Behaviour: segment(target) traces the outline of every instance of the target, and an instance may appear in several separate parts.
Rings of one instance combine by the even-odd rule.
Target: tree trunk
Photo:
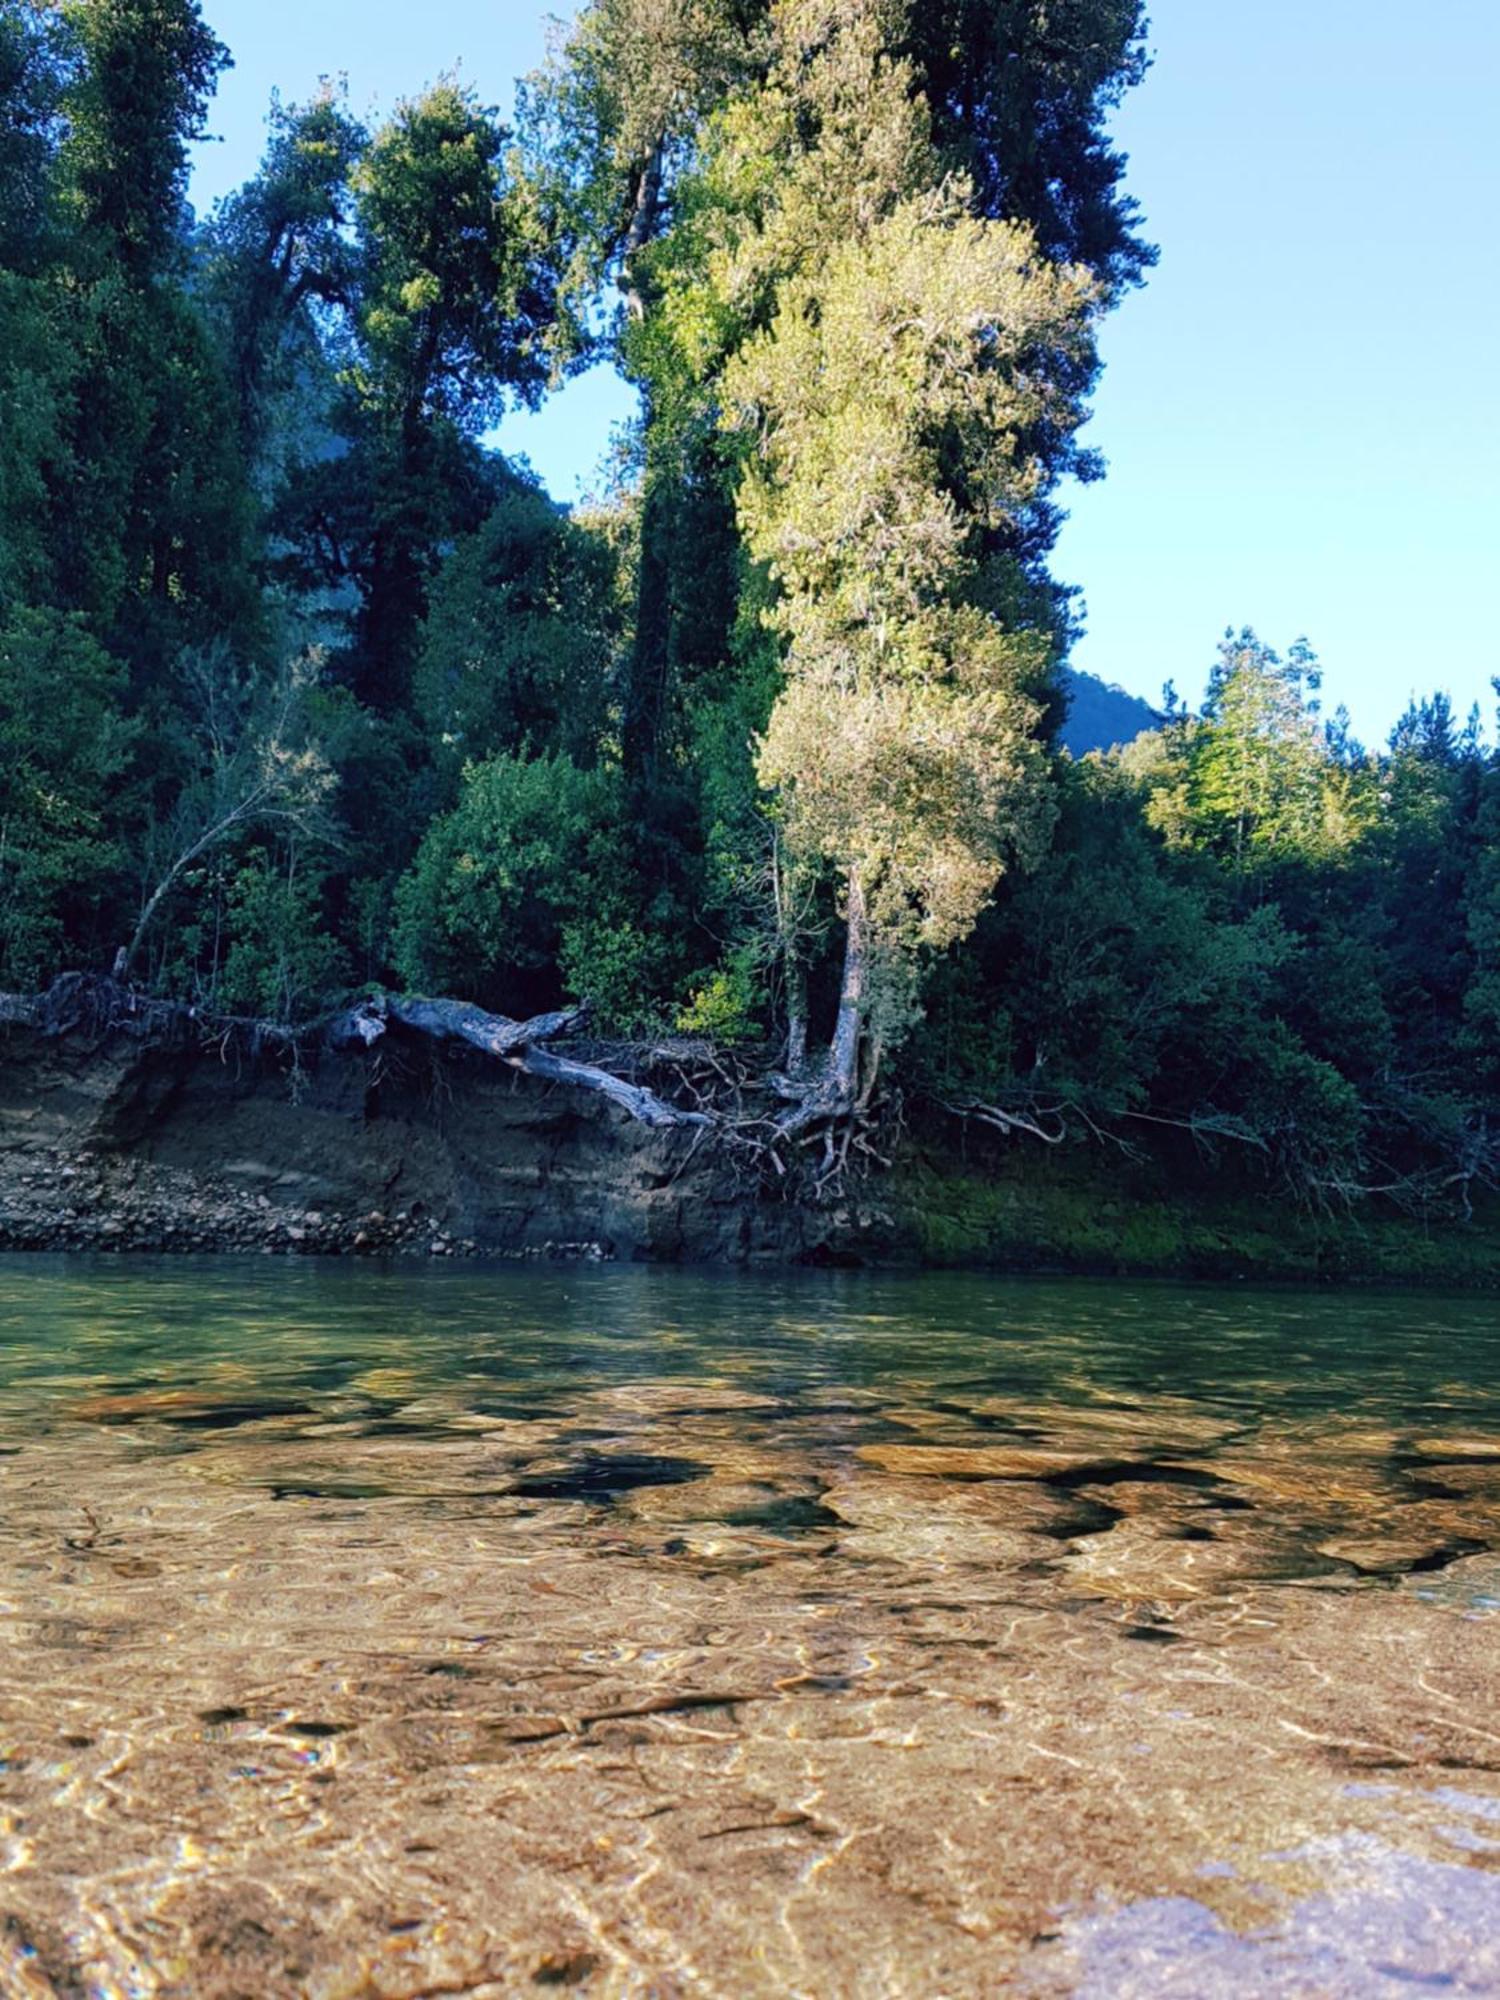
[[[662,213],[666,138],[660,135],[640,168],[630,220],[621,247],[619,284],[631,320],[638,322],[645,318],[647,301],[636,277],[636,261],[641,251],[653,241],[658,231]]]
[[[148,930],[159,907],[191,859],[198,858],[196,847],[191,855],[174,862],[147,900],[129,944],[116,956],[114,976],[122,982],[128,978],[138,956]]]
[[[808,1033],[808,1002],[806,969],[800,956],[795,912],[790,899],[780,833],[773,829],[770,864],[777,932],[780,939],[784,970],[787,1025],[784,1066],[787,1078],[795,1084],[806,1074]]]
[[[665,701],[671,620],[669,563],[667,555],[669,509],[663,495],[661,479],[648,464],[641,517],[635,637],[630,656],[625,693],[622,738],[622,759],[628,786],[637,799],[649,790],[654,775]],[[658,133],[638,168],[629,220],[621,243],[619,285],[630,318],[638,323],[646,317],[648,300],[638,280],[638,259],[658,234],[662,214],[667,135]],[[653,417],[648,394],[642,412],[647,437],[653,432]]]
[[[398,710],[408,696],[415,639],[426,606],[422,565],[410,531],[404,527],[378,532],[373,539],[365,598],[357,619],[359,646],[355,692],[365,705],[382,715]]]
[[[867,910],[863,884],[856,868],[848,875],[845,957],[839,1009],[832,1041],[823,1058],[809,1069],[805,1059],[806,1013],[798,1020],[795,999],[788,999],[791,1012],[787,1075],[773,1081],[790,1104],[777,1120],[778,1129],[790,1138],[851,1118],[860,1110],[859,1079],[868,1001],[869,970]],[[802,1044],[803,1060],[797,1065],[797,1040]]]
[[[808,1023],[806,978],[805,969],[793,950],[788,949],[786,957],[787,1030],[785,1064],[786,1075],[793,1083],[805,1077],[807,1065]]]
[[[829,1073],[838,1100],[852,1107],[857,1095],[860,1048],[864,1026],[868,979],[866,909],[863,885],[857,869],[851,869],[848,880],[845,959],[839,1011],[830,1052]]]
[[[650,469],[641,512],[635,631],[627,668],[622,725],[622,761],[628,790],[638,805],[648,804],[655,780],[665,722],[670,671],[672,612],[671,542],[674,524],[663,471]]]

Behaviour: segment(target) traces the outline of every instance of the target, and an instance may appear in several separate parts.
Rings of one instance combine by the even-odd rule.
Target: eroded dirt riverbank
[[[211,1041],[180,1009],[132,1028],[128,1007],[102,1024],[0,1020],[0,1251],[106,1251],[687,1264],[782,1268],[807,1264],[963,1268],[1500,1287],[1500,1213],[1405,1215],[1368,1205],[1340,1214],[1295,1208],[1263,1180],[1235,1181],[1192,1150],[1133,1160],[1079,1143],[1056,1154],[1028,1139],[969,1147],[951,1126],[911,1132],[890,1163],[820,1189],[815,1168],[779,1172],[751,1135],[647,1127],[595,1093],[514,1074],[474,1054],[392,1032],[369,1050],[312,1042],[298,1054],[233,1033]],[[583,1053],[629,1067],[630,1052],[584,1048]]]
[[[99,1029],[84,1021],[60,1034],[23,1023],[0,1026],[0,1249],[282,1253],[783,1264],[910,1251],[878,1196],[812,1205],[788,1199],[737,1156],[691,1129],[652,1130],[589,1092],[544,1084],[469,1055],[394,1037],[371,1050],[252,1048],[230,1036],[206,1047],[190,1023],[133,1032],[128,1019]]]

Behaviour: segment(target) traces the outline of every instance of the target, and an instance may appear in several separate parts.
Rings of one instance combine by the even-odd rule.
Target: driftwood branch
[[[459,1001],[384,995],[337,1018],[329,1034],[339,1046],[370,1046],[387,1031],[388,1022],[438,1041],[458,1041],[539,1080],[590,1090],[616,1104],[638,1122],[657,1129],[705,1127],[716,1122],[704,1112],[682,1110],[650,1091],[601,1068],[559,1055],[543,1045],[576,1031],[586,1017],[586,1008],[573,1008],[517,1022]]]
[[[589,1089],[604,1095],[641,1123],[657,1128],[686,1127],[705,1128],[717,1122],[707,1113],[681,1110],[643,1087],[632,1084],[600,1068],[565,1058],[533,1044],[505,1059],[515,1068],[542,1080]]]
[[[411,1031],[426,1034],[440,1040],[459,1040],[490,1056],[504,1060],[531,1045],[547,1042],[576,1031],[586,1018],[587,1009],[579,1007],[532,1018],[522,1022],[490,1014],[472,1004],[447,1000],[392,996],[384,1002],[390,1017]]]
[[[1059,1112],[1041,1113],[1037,1116],[1054,1116],[1058,1121],[1052,1130],[1047,1129],[1034,1118],[982,1101],[973,1099],[958,1101],[942,1100],[942,1108],[962,1120],[973,1120],[1009,1135],[1029,1136],[1051,1146],[1063,1144],[1067,1137],[1067,1128]]]
[[[45,995],[34,997],[0,995],[0,1025],[30,1025],[50,1036],[117,1031],[166,1039],[194,1037],[210,1045],[231,1040],[251,1048],[274,1046],[296,1052],[319,1045],[337,1050],[370,1049],[394,1028],[441,1042],[458,1042],[540,1081],[592,1091],[618,1106],[636,1121],[656,1129],[705,1128],[720,1122],[705,1111],[682,1109],[647,1089],[597,1066],[560,1055],[544,1045],[578,1030],[587,1017],[586,1007],[571,1008],[517,1022],[460,1001],[383,994],[302,1027],[219,1016],[179,1003],[154,999],[112,979],[86,974],[62,975]]]

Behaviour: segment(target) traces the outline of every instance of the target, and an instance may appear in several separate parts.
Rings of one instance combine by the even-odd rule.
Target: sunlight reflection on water
[[[1494,1610],[1500,1602],[1500,1360],[1484,1301],[837,1274],[767,1279],[644,1270],[531,1271],[0,1259],[0,1978],[6,1996],[501,1993],[554,1984],[610,1993],[1377,1994],[1418,1983],[1500,1991],[1490,1832],[1500,1820],[1500,1736],[1492,1731]]]

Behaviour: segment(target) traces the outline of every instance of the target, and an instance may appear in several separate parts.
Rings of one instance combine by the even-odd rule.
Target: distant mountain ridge
[[[1145,732],[1158,728],[1166,718],[1147,702],[1089,673],[1069,668],[1064,671],[1070,710],[1060,734],[1060,742],[1075,758],[1127,745]]]

